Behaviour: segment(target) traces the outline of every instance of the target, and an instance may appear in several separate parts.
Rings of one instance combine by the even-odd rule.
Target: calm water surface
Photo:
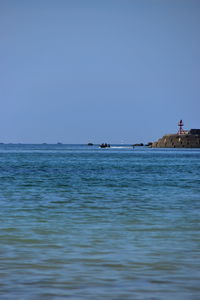
[[[111,299],[115,300],[132,299],[167,299],[200,299],[200,149],[172,150],[168,149],[122,148],[100,149],[96,146],[91,147],[78,145],[0,145],[0,299]]]

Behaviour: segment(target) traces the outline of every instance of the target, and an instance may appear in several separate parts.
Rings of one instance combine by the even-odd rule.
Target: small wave
[[[133,147],[129,146],[112,146],[109,148],[116,149],[130,149]]]

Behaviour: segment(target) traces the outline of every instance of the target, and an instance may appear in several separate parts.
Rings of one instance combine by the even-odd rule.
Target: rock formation
[[[200,129],[190,129],[189,131],[185,131],[183,128],[183,124],[184,125],[182,120],[180,120],[178,124],[179,128],[179,129],[177,134],[167,134],[165,135],[160,139],[152,144],[152,148],[200,148]]]
[[[153,143],[151,147],[156,148],[200,148],[200,129],[192,129],[188,131],[185,131],[181,130],[176,134],[169,134],[165,135],[157,141]]]

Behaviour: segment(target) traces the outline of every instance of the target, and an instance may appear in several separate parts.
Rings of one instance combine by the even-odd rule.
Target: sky
[[[133,143],[154,141],[167,133],[176,133],[178,120],[183,119],[186,129],[200,127],[200,0],[29,0],[0,0],[0,103],[1,107],[0,128],[0,142],[25,143],[89,143]]]

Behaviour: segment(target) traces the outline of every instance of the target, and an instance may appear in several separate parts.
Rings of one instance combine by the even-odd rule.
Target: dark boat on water
[[[110,144],[105,143],[101,143],[103,144],[100,144],[100,148],[110,148]]]

